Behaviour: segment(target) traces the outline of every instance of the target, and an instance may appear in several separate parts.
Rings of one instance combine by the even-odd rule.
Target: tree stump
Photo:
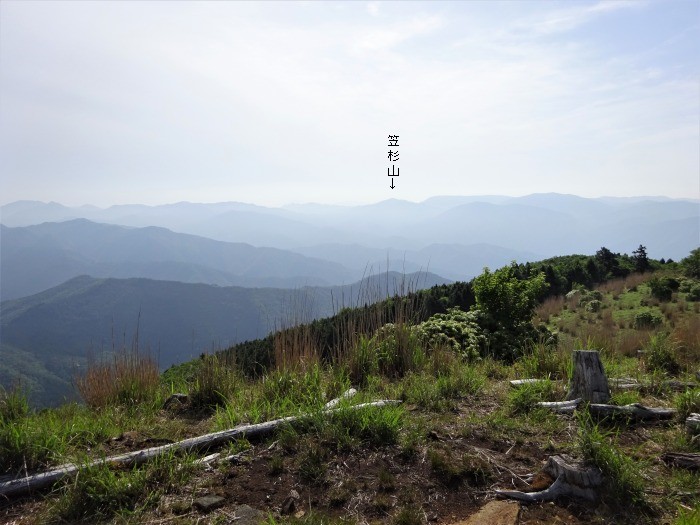
[[[573,352],[574,370],[567,396],[567,400],[581,399],[591,403],[604,404],[608,402],[610,398],[610,393],[607,379],[598,351],[578,350]]]
[[[571,464],[569,459],[556,455],[549,458],[542,471],[556,481],[548,488],[541,491],[528,493],[510,490],[495,490],[497,495],[528,502],[552,501],[561,496],[574,496],[591,501],[596,501],[599,496],[599,490],[604,480],[601,471],[595,467],[585,467]]]
[[[700,414],[695,413],[691,413],[686,419],[685,424],[686,427],[689,433],[696,433],[700,432]]]

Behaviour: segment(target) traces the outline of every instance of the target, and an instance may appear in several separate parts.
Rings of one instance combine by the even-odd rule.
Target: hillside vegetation
[[[600,502],[593,505],[569,498],[521,506],[520,523],[685,524],[700,521],[700,473],[668,466],[658,459],[665,452],[700,452],[700,439],[687,433],[681,423],[687,413],[700,411],[700,388],[694,376],[700,366],[700,248],[678,264],[649,260],[642,246],[630,257],[600,249],[595,256],[568,256],[485,272],[470,282],[441,286],[338,312],[335,316],[295,326],[174,367],[160,376],[154,359],[135,343],[103,361],[92,363],[76,381],[86,405],[70,404],[40,412],[29,410],[21,385],[5,392],[0,403],[0,468],[8,476],[64,463],[140,449],[238,425],[307,414],[264,440],[234,440],[221,453],[234,459],[206,464],[193,455],[166,455],[140,466],[121,470],[103,465],[82,468],[77,476],[41,493],[0,503],[0,518],[8,523],[238,523],[247,506],[259,512],[251,522],[315,524],[324,523],[456,523],[474,513],[499,488],[540,489],[552,480],[529,479],[552,454],[566,454],[600,467],[606,479]],[[677,408],[676,420],[642,426],[626,420],[594,420],[585,407],[570,415],[558,415],[535,406],[536,402],[562,400],[569,375],[572,350],[599,349],[608,377],[636,379],[642,386],[636,390],[613,389],[613,403]],[[360,392],[332,415],[321,413],[325,403],[353,386]],[[380,399],[401,399],[399,405],[351,411],[348,405]],[[539,384],[512,389],[508,379],[543,378]],[[200,497],[221,496],[216,508],[203,510]],[[188,394],[185,402],[166,401],[175,391]]]
[[[82,275],[40,294],[0,303],[0,331],[2,335],[0,369],[0,384],[9,384],[19,378],[29,387],[32,406],[55,406],[66,400],[76,399],[75,390],[71,385],[72,375],[87,364],[87,356],[99,357],[138,338],[141,348],[152,350],[162,368],[191,359],[214,348],[224,348],[234,343],[267,335],[288,319],[295,324],[330,315],[342,304],[356,304],[362,287],[360,283],[331,287],[306,287],[294,289],[225,287],[147,279],[98,279]],[[426,273],[403,275],[392,272],[378,276],[370,276],[365,279],[379,293],[374,300],[399,291],[403,283],[412,282],[417,288],[447,282],[438,276]]]

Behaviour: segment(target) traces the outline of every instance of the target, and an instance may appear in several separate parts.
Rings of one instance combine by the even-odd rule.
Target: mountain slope
[[[0,270],[2,277],[0,284],[0,297],[5,300],[37,293],[79,275],[86,274],[98,277],[141,277],[222,285],[269,286],[291,287],[306,285],[325,285],[352,281],[358,275],[338,263],[325,261],[274,248],[258,248],[242,243],[227,243],[187,234],[179,234],[160,227],[134,228],[94,223],[80,218],[69,221],[14,228],[0,226]]]
[[[189,359],[215,347],[226,347],[237,342],[263,337],[280,325],[331,315],[340,306],[356,306],[360,300],[379,300],[401,289],[408,282],[414,290],[448,282],[433,274],[409,275],[389,274],[369,277],[365,282],[333,287],[309,287],[293,290],[262,288],[225,287],[144,279],[98,279],[82,276],[35,295],[0,303],[0,331],[2,338],[0,377],[2,384],[10,384],[15,377],[27,378],[35,390],[34,401],[44,404],[53,404],[72,394],[69,384],[77,366],[83,366],[89,350],[97,354],[123,344],[129,345],[138,328],[140,346],[150,348],[158,357],[162,368]]]

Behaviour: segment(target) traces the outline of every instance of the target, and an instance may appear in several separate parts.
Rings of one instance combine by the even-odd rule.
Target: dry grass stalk
[[[158,387],[160,379],[158,366],[155,358],[148,352],[140,351],[136,337],[131,348],[124,347],[113,353],[112,358],[97,362],[93,356],[88,356],[88,363],[85,372],[76,376],[74,380],[79,393],[88,405],[94,407],[103,407],[111,404],[143,402],[152,399]]]

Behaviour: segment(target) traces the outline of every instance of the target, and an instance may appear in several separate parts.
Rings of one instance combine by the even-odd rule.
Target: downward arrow
[[[393,189],[395,188],[394,181],[393,182],[393,178],[392,176],[390,188]]]

